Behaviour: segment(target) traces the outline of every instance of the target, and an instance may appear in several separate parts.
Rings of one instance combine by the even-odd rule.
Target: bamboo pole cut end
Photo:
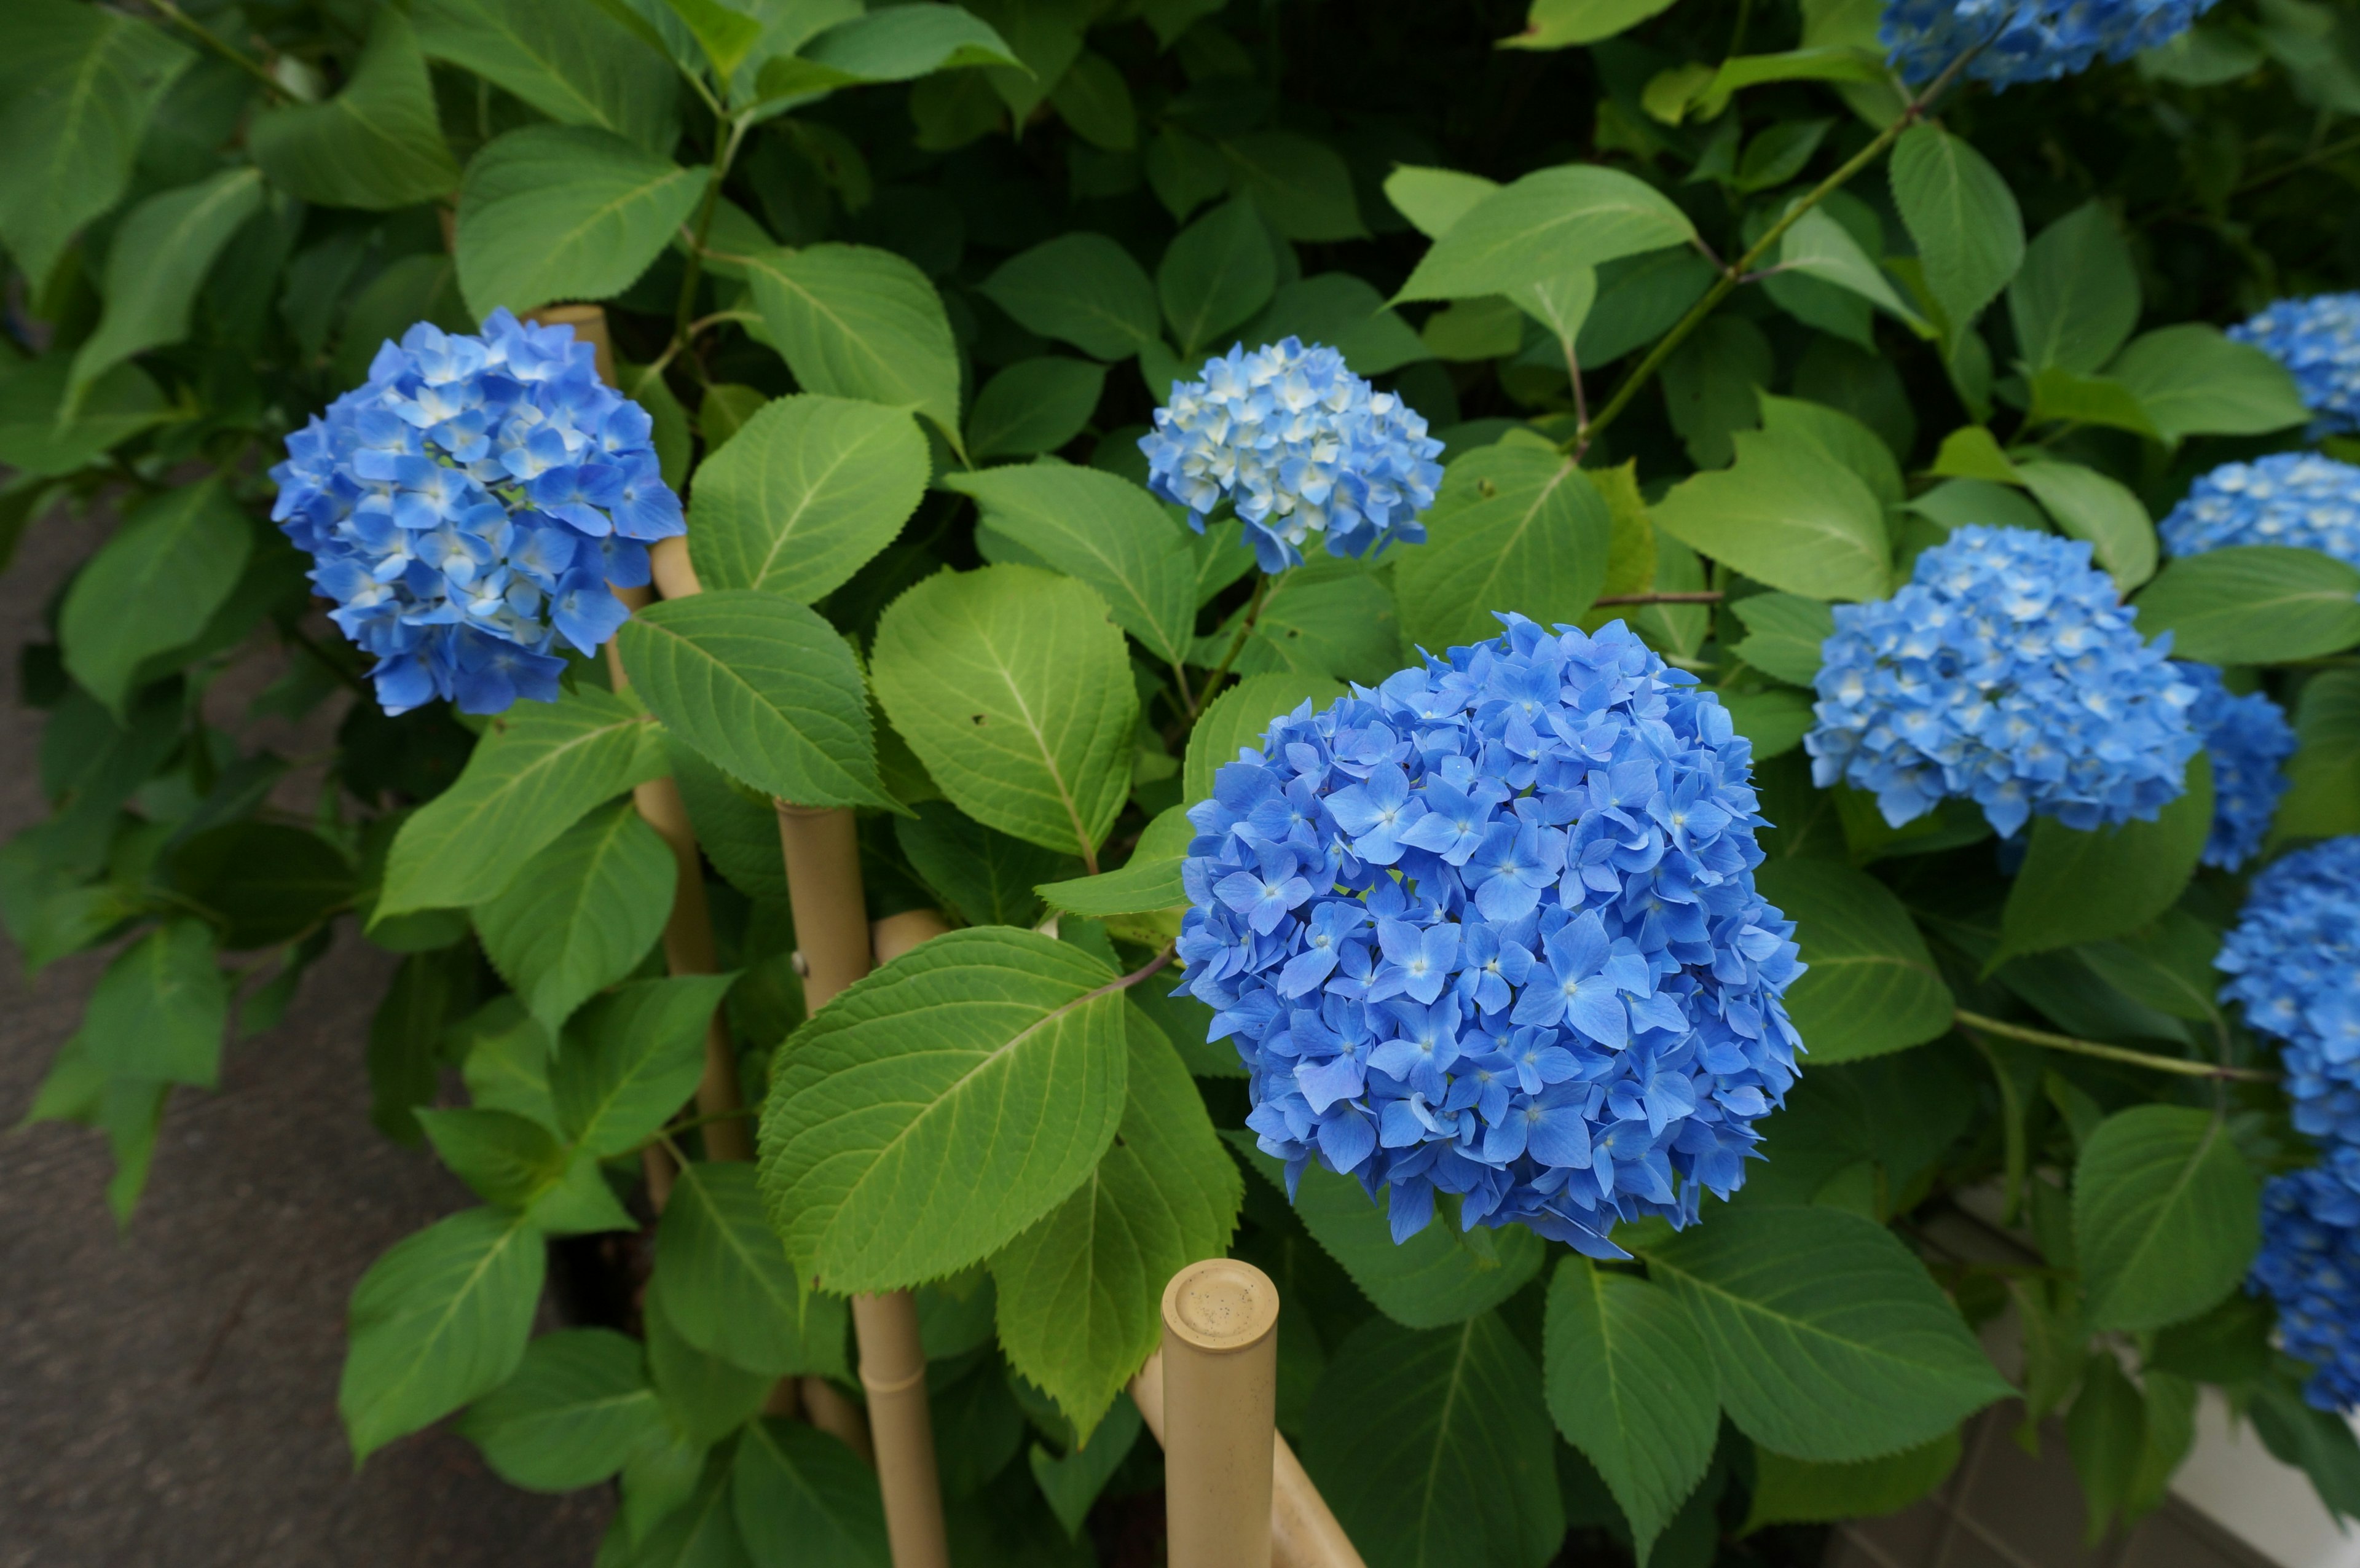
[[[1198,1352],[1212,1355],[1232,1355],[1251,1351],[1275,1332],[1279,1308],[1276,1287],[1263,1272],[1246,1262],[1217,1258],[1185,1267],[1169,1280],[1163,1300],[1163,1317],[1167,1332]]]

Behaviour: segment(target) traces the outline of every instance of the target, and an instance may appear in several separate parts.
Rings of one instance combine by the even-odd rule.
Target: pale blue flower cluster
[[[1614,1222],[1654,1214],[1686,1224],[1707,1189],[1724,1196],[1742,1183],[1757,1119],[1784,1100],[1800,1043],[1779,997],[1802,969],[1789,923],[1755,891],[1757,811],[1747,743],[1719,700],[1613,622],[1592,637],[1503,615],[1504,635],[1404,670],[1316,712],[1306,702],[1217,773],[1214,799],[1194,805],[1180,954],[1189,991],[1215,1009],[1211,1039],[1233,1038],[1251,1075],[1251,1127],[1295,1181],[1308,1160],[1355,1177],[1389,1212],[1397,1242],[1427,1225],[1439,1193],[1457,1197],[1461,1226],[1520,1223],[1597,1258],[1623,1256],[1607,1237]]]
[[[2180,679],[2198,691],[2189,717],[2209,757],[2214,791],[2213,819],[2201,862],[2233,871],[2260,852],[2279,799],[2290,784],[2281,766],[2296,748],[2297,736],[2279,707],[2263,693],[2231,694],[2214,666],[2175,660]]]
[[[1150,490],[1189,509],[1191,527],[1203,533],[1207,516],[1226,497],[1232,502],[1262,571],[1274,572],[1302,563],[1309,537],[1322,533],[1331,555],[1363,557],[1394,541],[1419,543],[1426,537],[1417,516],[1432,504],[1443,470],[1435,461],[1444,445],[1427,435],[1426,420],[1392,393],[1379,391],[1349,369],[1338,350],[1289,337],[1249,353],[1240,345],[1204,364],[1201,381],[1173,384],[1169,403],[1154,410],[1154,429],[1138,443],[1150,459]]]
[[[2090,544],[2028,530],[1968,526],[1918,556],[1911,582],[1888,600],[1834,606],[1836,632],[1826,640],[1817,682],[1816,724],[1804,739],[1819,788],[1842,782],[1874,794],[1886,822],[1897,827],[1932,810],[1946,795],[1972,798],[2002,837],[2013,836],[2036,811],[2080,830],[2154,816],[2184,789],[2184,766],[2201,745],[2186,711],[2197,696],[2168,659],[2169,636],[2144,643],[2108,575],[2092,567]]]
[[[599,382],[593,347],[563,325],[527,325],[501,308],[487,318],[482,335],[450,334],[422,321],[377,351],[366,385],[344,394],[288,440],[288,459],[269,471],[280,488],[272,517],[316,562],[309,576],[338,605],[330,617],[377,662],[371,672],[381,706],[396,714],[441,696],[476,714],[501,712],[519,698],[554,701],[564,660],[550,652],[556,638],[592,653],[628,615],[608,585],[641,586],[650,580],[646,543],[685,531],[680,502],[661,478],[648,412]]]
[[[1878,35],[1894,67],[1913,85],[1932,80],[1967,49],[1979,49],[1965,72],[2003,90],[2009,85],[2055,80],[2087,70],[2101,55],[2116,63],[2166,42],[2187,29],[2215,0],[1887,0]]]
[[[2273,1178],[2265,1188],[2262,1210],[2262,1247],[2248,1280],[2248,1290],[2275,1299],[2282,1349],[2316,1368],[2304,1390],[2307,1402],[2323,1410],[2347,1410],[2360,1405],[2360,1193],[2330,1171],[2315,1168]]]
[[[2286,366],[2294,377],[2302,401],[2317,417],[2314,429],[2329,433],[2360,429],[2360,291],[2278,300],[2245,322],[2229,329],[2228,337],[2261,347]]]
[[[2249,463],[2227,463],[2202,474],[2158,527],[2163,545],[2173,557],[2184,557],[2235,546],[2308,547],[2360,567],[2360,468],[2314,453],[2300,452],[2271,454]]]

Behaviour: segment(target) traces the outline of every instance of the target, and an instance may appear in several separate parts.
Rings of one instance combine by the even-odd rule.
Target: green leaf
[[[1793,920],[1808,969],[1785,996],[1787,1009],[1815,1066],[1850,1061],[1905,1049],[1936,1038],[1950,1029],[1956,1003],[1903,903],[1876,878],[1837,862],[1790,855],[1759,866],[1755,878],[1764,897]]]
[[[160,101],[196,56],[163,28],[146,18],[65,0],[26,0],[11,8],[7,60],[0,68],[0,240],[37,292],[80,228],[112,209],[124,196],[144,134]]]
[[[811,1375],[849,1378],[843,1350],[848,1313],[843,1296],[802,1292],[783,1247],[764,1218],[755,1169],[749,1164],[705,1161],[682,1166],[659,1228],[650,1292],[661,1293],[663,1315],[687,1344],[748,1369],[774,1377]]]
[[[194,641],[236,585],[252,547],[255,533],[218,476],[153,495],[131,509],[114,535],[75,575],[60,613],[59,628],[67,671],[121,720],[137,675],[148,659]]]
[[[551,1094],[563,1130],[580,1148],[602,1158],[631,1151],[676,1114],[704,1075],[706,1027],[736,976],[732,974],[632,981],[595,997],[568,1024],[551,1079]]]
[[[1732,649],[1740,659],[1782,681],[1810,687],[1822,662],[1822,646],[1834,631],[1833,613],[1823,601],[1788,593],[1758,593],[1732,603],[1730,606],[1749,632]]]
[[[1885,1229],[1857,1214],[1825,1207],[1735,1207],[1716,1212],[1708,1222],[1642,1250],[1654,1275],[1671,1283],[1692,1312],[1715,1358],[1723,1405],[1740,1430],[1766,1448],[1801,1459],[1828,1463],[1869,1460],[1927,1442],[2011,1389],[1986,1360],[1960,1315],[1908,1250]]]
[[[2272,355],[2251,344],[2232,342],[2211,325],[2192,322],[2169,326],[2134,338],[2107,367],[2107,375],[2134,394],[2163,438],[2174,441],[2196,434],[2256,435],[2302,424],[2310,418],[2289,372]]]
[[[455,783],[405,821],[390,853],[374,920],[418,909],[462,908],[486,900],[508,887],[520,866],[594,807],[654,773],[645,767],[649,717],[622,697],[585,686],[549,704],[525,703],[493,720]]]
[[[643,1446],[624,1472],[626,1514],[635,1516],[650,1507],[659,1513],[683,1497],[701,1451],[741,1427],[762,1405],[778,1380],[691,1347],[669,1323],[661,1296],[650,1295],[644,1299],[643,1315],[649,1367],[667,1422],[666,1442]],[[650,1472],[658,1494],[646,1504],[639,1500],[641,1467]],[[633,1521],[641,1528],[653,1512]]]
[[[1103,598],[1120,626],[1165,663],[1179,665],[1191,650],[1196,613],[1196,563],[1189,536],[1147,492],[1113,474],[1064,464],[1043,463],[946,475],[943,486],[976,499],[985,529],[1014,540],[1031,560],[1087,583]]]
[[[1358,212],[1351,174],[1342,156],[1332,147],[1300,133],[1272,129],[1248,132],[1222,138],[1218,145],[1233,169],[1235,185],[1252,197],[1271,228],[1284,239],[1300,242],[1335,242],[1369,237]]]
[[[1500,188],[1498,182],[1479,175],[1444,169],[1403,164],[1386,177],[1383,188],[1388,200],[1428,240],[1440,239],[1471,207]]]
[[[1460,299],[1502,293],[1624,256],[1688,243],[1696,237],[1692,223],[1668,199],[1632,175],[1596,165],[1577,164],[1539,170],[1482,198],[1467,210],[1430,248],[1396,297],[1403,299]]]
[[[605,129],[659,157],[669,153],[677,136],[675,70],[671,60],[615,20],[604,7],[569,0],[417,0],[412,11],[424,53],[474,72],[559,122]]]
[[[1501,626],[1493,612],[1516,611],[1545,626],[1573,622],[1590,609],[1604,583],[1611,529],[1610,512],[1592,482],[1568,458],[1546,446],[1504,442],[1469,452],[1448,465],[1435,505],[1426,517],[1429,540],[1397,553],[1394,578],[1404,636],[1414,644],[1436,649],[1495,637]]]
[[[2244,1276],[2259,1245],[2259,1187],[2220,1116],[2186,1107],[2148,1104],[2117,1113],[2103,1122],[2084,1148],[2073,1181],[2073,1226],[2087,1297],[2087,1322],[2097,1330],[2147,1330],[2193,1317],[2224,1297]]]
[[[1046,848],[1076,850],[1091,860],[1129,796],[1131,736],[1139,703],[1122,637],[1101,596],[1085,583],[1027,566],[1011,564],[936,575],[910,590],[888,608],[878,627],[871,676],[887,714],[952,802],[980,822]]]
[[[74,1040],[93,1065],[113,1077],[186,1083],[210,1088],[217,1084],[230,986],[214,962],[213,932],[200,920],[178,918],[154,929],[113,958],[94,986]]]
[[[989,457],[1031,457],[1064,447],[1080,434],[1097,408],[1105,384],[1106,367],[1093,362],[1059,355],[1044,355],[1018,362],[999,372],[978,392],[969,416],[967,439],[970,457],[978,462]]]
[[[486,1202],[497,1207],[522,1212],[542,1229],[554,1232],[606,1228],[637,1229],[599,1180],[596,1192],[564,1192],[554,1206],[565,1223],[553,1224],[540,1201],[557,1192],[569,1171],[569,1152],[544,1125],[519,1113],[487,1108],[437,1109],[420,1107],[413,1114],[443,1163]],[[583,1167],[595,1179],[595,1164]]]
[[[2186,791],[2163,807],[2156,822],[2130,822],[2118,827],[2081,833],[2048,817],[2034,818],[2027,855],[2007,898],[2003,917],[2001,946],[1991,962],[1995,964],[2016,955],[2120,935],[2145,926],[2175,903],[2192,875],[2210,828],[2214,804],[2210,760],[2201,752],[2188,765]]]
[[[222,946],[235,952],[271,946],[301,937],[353,901],[357,887],[354,867],[342,850],[317,833],[288,825],[247,820],[202,831],[184,840],[169,856],[172,886],[218,923]]]
[[[1700,468],[1724,468],[1734,457],[1733,434],[1752,429],[1759,420],[1760,394],[1772,379],[1773,355],[1767,338],[1752,321],[1732,314],[1710,317],[1678,346],[1663,365],[1663,389],[1666,416],[1682,440],[1691,463]],[[1807,289],[1819,287],[1805,279],[1797,286]]]
[[[2040,369],[2031,379],[2031,406],[2026,416],[2027,425],[2051,422],[2092,424],[2127,430],[2158,441],[2164,438],[2144,406],[2129,388],[2105,376],[2076,373],[2058,365]]]
[[[1022,325],[1034,332],[1074,344],[1101,360],[1124,359],[1160,341],[1156,289],[1135,259],[1114,240],[1094,232],[1065,234],[1024,251],[1002,264],[980,285],[982,292]]]
[[[804,43],[792,57],[782,56],[765,61],[758,78],[758,93],[766,101],[861,82],[905,81],[962,67],[1019,64],[1005,40],[983,20],[957,5],[921,3],[894,5],[840,22]]]
[[[890,252],[868,246],[829,244],[756,256],[746,264],[755,304],[798,382],[808,391],[915,409],[956,445],[960,439],[958,361],[947,317],[934,288],[913,264]]]
[[[76,413],[87,390],[110,370],[148,350],[179,343],[189,335],[191,308],[214,260],[239,228],[263,207],[264,189],[259,173],[250,168],[226,169],[208,180],[150,196],[131,209],[120,224],[108,249],[103,291],[105,302],[96,330],[75,350],[63,411]]]
[[[1054,88],[1051,99],[1061,118],[1081,139],[1103,149],[1128,152],[1137,147],[1139,118],[1122,71],[1103,56],[1086,49],[1076,57]]]
[[[1903,303],[1885,273],[1845,228],[1822,207],[1806,211],[1786,232],[1781,242],[1778,266],[1785,270],[1826,282],[1857,295],[1916,329],[1927,330],[1923,319]]]
[[[2094,200],[2056,222],[2033,241],[2008,291],[2009,310],[2020,353],[2034,372],[2053,366],[2085,375],[2099,370],[2130,335],[2141,311],[2141,292],[2128,253],[2103,206]]]
[[[1699,474],[1677,485],[1650,510],[1656,527],[1699,551],[1775,588],[1813,598],[1866,600],[1885,596],[1892,580],[1888,539],[1878,500],[1860,478],[1798,437],[1741,431],[1734,436],[1736,461],[1730,469]]]
[[[781,858],[775,801],[727,775],[675,737],[667,737],[665,751],[701,850],[729,884],[751,898],[783,905],[790,899]]]
[[[609,1538],[644,1528],[628,1561],[628,1568],[755,1568],[735,1524],[732,1479],[735,1443],[726,1437],[700,1456],[683,1449],[678,1458],[683,1480],[694,1467],[694,1485],[659,1515],[641,1523],[632,1517],[632,1471],[626,1471],[623,1519],[609,1525]]]
[[[663,0],[671,11],[685,26],[710,64],[716,82],[728,82],[763,37],[763,23],[716,0]]]
[[[1640,1563],[1706,1472],[1718,1437],[1720,1407],[1710,1354],[1691,1315],[1673,1292],[1632,1275],[1605,1271],[1578,1255],[1558,1263],[1547,1294],[1544,1366],[1549,1410],[1560,1432],[1595,1465],[1628,1520]]]
[[[1755,1450],[1755,1478],[1743,1533],[1776,1523],[1819,1523],[1893,1514],[1936,1490],[1955,1469],[1961,1454],[1961,1435],[1954,1430],[1927,1443],[1884,1457],[1847,1464],[1819,1464],[1790,1458],[1761,1447]]]
[[[2168,630],[2174,636],[2174,657],[2222,664],[2278,663],[2330,654],[2360,642],[2360,569],[2315,550],[2275,546],[2238,546],[2173,560],[2137,598],[2139,631],[2149,638]]]
[[[469,163],[459,196],[456,252],[459,283],[471,310],[480,318],[500,305],[520,312],[560,299],[606,299],[629,288],[671,242],[704,194],[707,176],[646,151],[618,135],[589,126],[541,125],[511,131],[487,145]]]
[[[974,928],[934,938],[854,985],[807,1022],[781,1051],[761,1126],[761,1184],[768,1211],[800,1273],[846,1293],[895,1289],[945,1275],[992,1254],[1059,1203],[1087,1178],[1113,1139],[1125,1099],[1124,1003],[1106,965],[1070,943],[1008,928]]]
[[[414,1109],[435,1099],[445,1032],[474,1004],[477,959],[468,946],[456,942],[438,950],[410,953],[403,960],[370,1022],[366,1060],[371,1095],[370,1121],[382,1132],[398,1142],[415,1145],[421,1138]]]
[[[1347,693],[1341,682],[1321,676],[1287,673],[1249,675],[1224,691],[1204,711],[1191,734],[1184,763],[1184,803],[1210,799],[1216,773],[1220,767],[1238,760],[1240,748],[1257,747],[1272,724],[1306,702],[1320,709]]]
[[[2145,1440],[2145,1403],[2109,1348],[2089,1354],[2080,1392],[2065,1420],[2069,1450],[2084,1497],[2087,1520],[2084,1541],[2092,1546],[2103,1539],[2109,1519],[2125,1499],[2135,1478]]]
[[[1032,1443],[1027,1457],[1034,1480],[1070,1539],[1079,1540],[1092,1505],[1130,1455],[1143,1425],[1135,1404],[1128,1399],[1118,1399],[1109,1410],[1105,1423],[1093,1434],[1095,1441],[1055,1458],[1039,1443]]]
[[[1054,908],[1089,918],[1172,909],[1186,901],[1182,883],[1182,866],[1196,829],[1187,822],[1185,804],[1171,807],[1156,816],[1143,831],[1130,861],[1120,869],[1095,877],[1043,884],[1036,890]]]
[[[838,588],[898,535],[923,496],[930,468],[923,434],[907,414],[869,402],[808,394],[770,400],[756,411],[722,451],[711,456],[696,470],[694,526],[688,535],[691,556],[705,590],[758,589],[808,604]]]
[[[1970,424],[1952,431],[1945,437],[1928,473],[1984,485],[2022,485],[2020,471],[1984,426]]]
[[[1567,1528],[1538,1373],[1524,1347],[1496,1315],[1486,1312],[1453,1328],[1417,1333],[1375,1318],[1358,1327],[1336,1352],[1313,1397],[1303,1436],[1304,1465],[1371,1568],[1536,1568],[1559,1549]]]
[[[661,933],[672,904],[677,868],[671,849],[626,799],[595,811],[524,865],[507,891],[476,909],[475,920],[487,956],[544,1028],[554,1036],[576,1007],[604,987],[630,975]]]
[[[58,351],[33,362],[0,368],[0,461],[29,475],[63,476],[87,465],[116,444],[172,416],[153,379],[133,363],[120,364],[82,389],[78,407],[69,410],[64,406],[72,355]]]
[[[1903,504],[1907,493],[1898,462],[1884,440],[1859,419],[1821,403],[1782,397],[1764,392],[1758,394],[1765,433],[1775,439],[1797,441],[1810,446],[1858,476],[1883,507],[1888,510]]]
[[[1078,1189],[992,1258],[1000,1343],[1011,1366],[1049,1395],[1086,1443],[1126,1383],[1161,1343],[1164,1286],[1185,1264],[1227,1253],[1243,1196],[1240,1171],[1225,1151],[1186,1068],[1158,1028],[1135,1009],[1129,1009],[1126,1103],[1115,1139]]]
[[[1241,341],[1270,343],[1289,335],[1335,347],[1357,375],[1375,376],[1431,355],[1417,334],[1400,315],[1385,309],[1383,299],[1372,285],[1351,274],[1331,271],[1282,284],[1264,310],[1239,333]]]
[[[1539,50],[1556,49],[1612,38],[1667,8],[1672,0],[1532,0],[1524,31],[1499,40],[1497,47]]]
[[[733,1464],[732,1506],[738,1530],[755,1563],[794,1564],[799,1568],[890,1568],[888,1539],[876,1473],[839,1440],[802,1421],[768,1418],[748,1424],[739,1437]]]
[[[782,596],[749,589],[718,589],[648,606],[625,624],[617,638],[631,683],[673,735],[725,771],[770,795],[807,806],[891,805],[878,779],[869,715],[858,665],[849,646],[816,611]]]
[[[2077,463],[2042,460],[2016,464],[2016,474],[2067,535],[2092,542],[2094,561],[2113,577],[2119,592],[2127,595],[2155,574],[2158,550],[2154,525],[2138,495],[2108,476]]]
[[[415,31],[406,13],[389,8],[377,11],[364,49],[343,92],[327,103],[279,108],[258,114],[247,131],[248,150],[272,183],[308,201],[336,207],[390,210],[447,196],[458,187],[461,173],[441,134],[432,83]]]
[[[337,1402],[356,1462],[394,1439],[416,1431],[506,1383],[521,1363],[544,1276],[546,1254],[541,1234],[519,1215],[478,1207],[460,1212],[405,1238],[377,1258],[355,1288],[348,1316],[349,1343]]]
[[[1954,347],[1984,308],[2016,275],[2027,254],[2021,212],[2005,180],[1971,144],[1934,125],[1918,125],[1904,134],[1894,148],[1888,175],[1896,205],[1916,247],[1927,286],[1949,327],[1949,341]]]
[[[1161,306],[1176,336],[1184,362],[1218,345],[1216,341],[1247,321],[1271,299],[1277,285],[1276,267],[1268,232],[1251,201],[1239,197],[1217,208],[1185,227],[1166,248],[1156,271],[1156,289]]]
[[[2303,685],[2296,722],[2299,747],[2286,766],[2290,786],[2279,804],[2273,829],[2285,838],[2330,837],[2360,832],[2360,670],[2333,670],[2314,673]]]
[[[928,800],[894,824],[896,840],[916,871],[934,891],[947,898],[969,925],[1001,925],[1029,928],[1038,922],[1043,904],[1034,885],[1076,871],[1079,862],[1074,855],[1041,848],[976,822],[945,800]]]
[[[1815,722],[1810,701],[1802,692],[1775,688],[1756,692],[1723,691],[1720,699],[1728,711],[1736,732],[1752,742],[1754,759],[1758,763],[1782,755],[1797,746]]]
[[[515,1376],[470,1408],[456,1428],[477,1445],[495,1472],[510,1484],[535,1491],[567,1492],[599,1484],[619,1470],[631,1451],[661,1426],[662,1417],[645,1372],[639,1343],[609,1329],[588,1328],[545,1333],[530,1342]]]

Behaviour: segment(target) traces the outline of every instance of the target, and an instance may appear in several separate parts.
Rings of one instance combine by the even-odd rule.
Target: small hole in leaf
[[[972,715],[972,722],[975,725],[981,726],[986,724],[986,717],[983,713]]]

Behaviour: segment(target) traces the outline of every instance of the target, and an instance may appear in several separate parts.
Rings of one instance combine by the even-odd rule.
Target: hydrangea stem
[[[2190,1077],[2257,1083],[2278,1083],[2279,1075],[2271,1072],[2165,1056],[2070,1037],[2006,1022],[1964,1009],[1955,1011],[1956,1023],[1966,1029],[1994,1034],[2046,1048]]]
[[[1189,728],[1193,729],[1194,722],[1210,703],[1222,681],[1226,679],[1257,625],[1259,617],[1275,593],[1273,584],[1282,581],[1287,573],[1282,572],[1273,577],[1268,574],[1259,575],[1243,619],[1229,648],[1198,692],[1189,717]]]

